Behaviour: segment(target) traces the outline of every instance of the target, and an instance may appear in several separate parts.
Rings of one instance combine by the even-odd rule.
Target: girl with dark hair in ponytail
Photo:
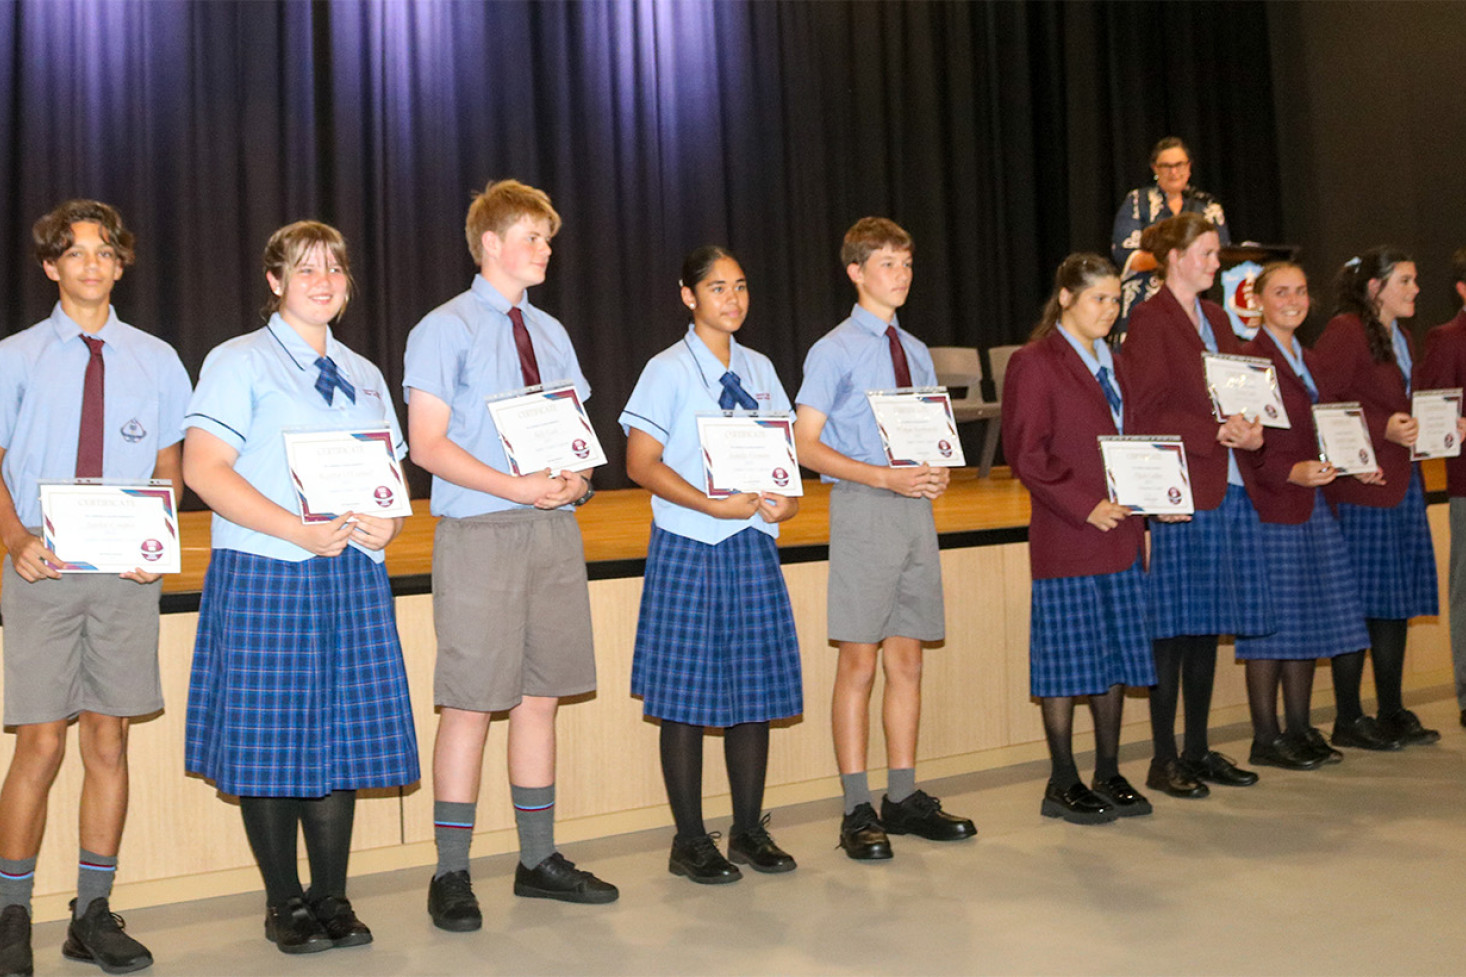
[[[1053,768],[1040,813],[1082,824],[1109,822],[1117,817],[1150,814],[1152,805],[1119,773],[1117,753],[1125,686],[1149,686],[1156,681],[1146,623],[1142,558],[1143,525],[1127,508],[1107,500],[1105,470],[1096,436],[1121,434],[1127,429],[1125,377],[1105,340],[1120,310],[1120,280],[1112,264],[1096,254],[1075,254],[1063,261],[1056,274],[1054,291],[1028,344],[1014,354],[1006,371],[1003,437],[1013,470],[1032,498],[1029,553],[1033,578],[1030,636],[1031,693],[1039,699]],[[1087,696],[1095,724],[1096,766],[1091,787],[1084,787],[1071,753],[1074,697]]]
[[[1346,262],[1338,275],[1336,310],[1315,348],[1320,369],[1339,399],[1361,403],[1383,479],[1373,484],[1342,478],[1325,487],[1326,497],[1334,504],[1358,579],[1368,629],[1378,704],[1378,720],[1364,715],[1360,699],[1364,651],[1332,658],[1337,714],[1332,740],[1335,746],[1394,751],[1407,743],[1434,743],[1440,733],[1423,727],[1415,714],[1402,706],[1401,693],[1408,618],[1437,615],[1437,576],[1420,472],[1409,459],[1419,426],[1411,416],[1413,344],[1398,320],[1414,316],[1418,288],[1415,262],[1401,250],[1382,245]]]

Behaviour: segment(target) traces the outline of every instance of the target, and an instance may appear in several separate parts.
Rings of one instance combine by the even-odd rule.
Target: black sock
[[[1046,738],[1051,758],[1051,782],[1056,789],[1064,790],[1080,782],[1072,751],[1073,698],[1066,696],[1040,697],[1041,711]]]
[[[1107,781],[1119,775],[1118,762],[1118,749],[1124,700],[1124,685],[1113,685],[1104,695],[1091,695],[1088,700],[1094,723],[1096,749],[1095,770],[1094,775],[1096,780]]]
[[[730,835],[746,831],[760,824],[769,750],[769,724],[765,722],[752,722],[728,727],[725,731],[724,744],[725,760],[731,792],[734,819]]]
[[[1370,654],[1376,690],[1379,716],[1390,716],[1403,710],[1402,695],[1401,691],[1408,624],[1407,620],[1366,618],[1366,622],[1371,640]]]
[[[1190,636],[1182,660],[1182,694],[1184,709],[1185,743],[1183,753],[1185,759],[1199,761],[1209,750],[1208,734],[1209,718],[1216,668],[1217,636]]]
[[[240,806],[246,832],[266,889],[267,905],[277,908],[290,899],[304,896],[297,870],[297,833],[300,820],[300,800],[296,798],[256,797],[240,797]]]
[[[1248,698],[1255,743],[1268,744],[1280,736],[1277,714],[1277,697],[1283,662],[1276,659],[1259,659],[1245,661],[1245,674]]]
[[[1336,706],[1336,725],[1346,725],[1360,718],[1363,714],[1360,694],[1365,655],[1362,650],[1336,656],[1330,660]]]
[[[1152,641],[1158,683],[1150,688],[1149,709],[1151,718],[1154,762],[1159,763],[1176,759],[1178,755],[1174,727],[1180,684],[1181,659],[1187,639],[1171,637]]]
[[[662,720],[660,742],[661,764],[670,806],[676,823],[678,840],[687,840],[706,833],[702,812],[703,727]]]
[[[1305,736],[1311,728],[1311,698],[1316,662],[1310,659],[1286,661],[1282,663],[1282,685],[1287,734],[1296,739]]]
[[[320,798],[302,799],[301,804],[301,822],[311,874],[311,897],[316,900],[329,896],[344,898],[345,894],[357,792],[353,790],[338,790]]]

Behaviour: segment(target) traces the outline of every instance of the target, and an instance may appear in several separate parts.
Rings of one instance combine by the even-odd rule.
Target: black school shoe
[[[893,851],[886,833],[871,804],[867,802],[859,804],[852,812],[843,816],[840,829],[838,847],[844,849],[850,858],[856,860],[884,860],[893,858]]]
[[[603,904],[616,901],[620,895],[617,887],[600,879],[590,872],[578,869],[559,852],[554,852],[532,869],[525,868],[522,863],[517,863],[513,890],[515,895],[533,898],[544,898],[573,903],[590,904]]]
[[[1146,781],[1148,788],[1161,791],[1172,797],[1198,799],[1209,796],[1209,788],[1191,775],[1181,764],[1180,760],[1172,758],[1163,761],[1152,760]]]
[[[1224,786],[1239,787],[1251,786],[1258,782],[1258,775],[1254,772],[1239,768],[1231,758],[1215,751],[1209,751],[1198,760],[1181,759],[1180,768],[1197,781],[1204,781]]]
[[[1306,743],[1320,759],[1323,764],[1336,764],[1343,762],[1343,753],[1329,745],[1321,730],[1311,726],[1303,737]]]
[[[1264,765],[1293,770],[1314,770],[1323,764],[1324,760],[1308,743],[1301,743],[1283,736],[1279,736],[1268,742],[1253,741],[1248,761],[1255,765]]]
[[[883,796],[880,819],[886,833],[892,835],[912,834],[934,841],[957,841],[975,837],[978,832],[972,820],[944,812],[939,800],[921,790],[917,790],[899,803],[891,801],[888,796]]]
[[[1115,808],[1109,804],[1100,796],[1077,781],[1068,787],[1061,790],[1050,782],[1046,786],[1040,812],[1043,817],[1062,818],[1068,822],[1078,824],[1098,824],[1114,822],[1119,816]]]
[[[428,911],[435,926],[440,929],[452,932],[467,932],[480,930],[483,921],[479,904],[472,889],[468,870],[457,870],[431,879],[428,896]]]
[[[767,829],[771,816],[766,814],[757,825],[746,831],[729,833],[728,858],[730,862],[748,865],[756,871],[763,873],[782,873],[792,871],[798,867],[794,858],[784,851],[773,841]]]
[[[332,948],[333,943],[302,897],[294,897],[279,906],[267,907],[265,922],[265,935],[282,953],[297,954],[320,952]]]
[[[1150,815],[1153,811],[1153,807],[1147,798],[1136,790],[1123,775],[1118,775],[1104,780],[1096,778],[1091,785],[1091,791],[1114,807],[1119,817],[1128,817]]]
[[[1439,731],[1423,727],[1418,717],[1409,709],[1403,709],[1390,715],[1381,715],[1377,722],[1385,735],[1409,745],[1424,745],[1438,742],[1440,738]]]
[[[62,948],[63,955],[71,959],[95,963],[105,972],[111,974],[129,973],[152,965],[153,959],[146,947],[123,932],[125,924],[122,918],[111,912],[107,898],[99,897],[92,900],[81,918],[74,918],[75,898],[70,903],[73,917],[69,924],[67,938]]]
[[[686,840],[674,839],[669,856],[668,869],[670,873],[688,878],[692,882],[711,885],[737,883],[742,877],[742,872],[723,855],[716,843],[718,833],[699,835]]]
[[[33,960],[31,944],[31,918],[24,906],[17,904],[5,906],[0,915],[0,977],[30,977],[33,973]]]
[[[312,913],[323,929],[334,947],[341,948],[370,944],[374,939],[369,928],[358,919],[349,901],[345,897],[326,896],[316,899],[308,897],[306,901]]]

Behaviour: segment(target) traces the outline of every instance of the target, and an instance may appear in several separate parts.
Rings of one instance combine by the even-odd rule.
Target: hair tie
[[[1358,255],[1345,262],[1345,267],[1356,271],[1361,265],[1361,259]]]

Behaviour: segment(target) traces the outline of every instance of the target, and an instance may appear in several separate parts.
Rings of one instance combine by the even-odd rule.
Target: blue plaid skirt
[[[1117,684],[1137,687],[1155,685],[1156,677],[1145,609],[1145,575],[1138,559],[1132,567],[1119,573],[1034,580],[1031,599],[1030,652],[1031,695],[1043,697],[1101,694]]]
[[[1418,616],[1438,615],[1438,585],[1432,539],[1426,513],[1423,484],[1418,465],[1412,465],[1411,482],[1401,502],[1390,508],[1360,506],[1344,503],[1338,505],[1338,520],[1351,557],[1353,569],[1366,617],[1400,620]]]
[[[793,615],[773,538],[757,529],[749,528],[713,546],[653,527],[635,644],[631,681],[632,694],[643,698],[645,715],[692,725],[721,727],[793,716],[802,713],[802,681],[798,642]]]
[[[188,702],[185,753],[186,770],[213,780],[220,791],[239,796],[319,797],[335,790],[407,785],[419,779],[418,753],[401,650],[386,569],[350,546],[338,557],[289,562],[226,549],[214,549],[203,590]]]
[[[1237,659],[1305,659],[1328,658],[1369,647],[1369,640],[1356,583],[1356,573],[1341,531],[1321,492],[1317,492],[1311,519],[1296,525],[1264,523],[1262,529],[1268,588],[1272,599],[1277,631],[1267,636],[1239,636],[1236,641]]]
[[[1151,553],[1148,594],[1153,639],[1192,635],[1265,635],[1276,629],[1263,571],[1264,557],[1260,520],[1244,488],[1229,485],[1223,503],[1215,510],[1197,511],[1190,522],[1174,523],[1150,522]]]

